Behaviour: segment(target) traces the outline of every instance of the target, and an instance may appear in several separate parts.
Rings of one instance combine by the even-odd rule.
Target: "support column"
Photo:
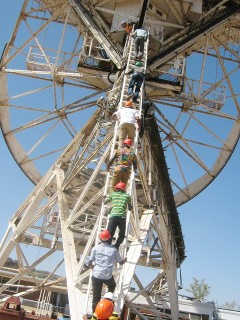
[[[81,308],[81,303],[84,299],[83,294],[74,286],[75,280],[77,273],[77,257],[75,247],[73,232],[68,229],[66,221],[69,214],[68,202],[66,196],[62,191],[62,185],[64,177],[64,172],[59,166],[56,170],[57,172],[56,177],[57,175],[57,185],[59,192],[58,194],[61,230],[62,234],[63,250],[65,265],[66,276],[67,284],[67,288],[69,301],[70,307],[71,305],[70,312],[71,320],[77,320],[82,319],[83,311]]]

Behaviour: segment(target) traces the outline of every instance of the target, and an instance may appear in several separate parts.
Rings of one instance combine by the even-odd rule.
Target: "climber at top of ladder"
[[[122,89],[120,102],[119,104],[118,111],[113,114],[113,118],[115,118],[115,120],[119,120],[118,130],[119,138],[120,142],[119,147],[121,147],[123,140],[126,138],[135,139],[134,148],[136,147],[139,135],[135,133],[135,123],[138,127],[138,131],[140,131],[141,125],[140,121],[142,108],[142,104],[144,92],[140,92],[143,86],[147,61],[148,39],[148,32],[143,29],[137,29],[130,37],[129,48],[129,52],[128,59],[124,76]],[[132,74],[131,79],[129,77],[130,74]],[[132,101],[130,100],[132,97]]]

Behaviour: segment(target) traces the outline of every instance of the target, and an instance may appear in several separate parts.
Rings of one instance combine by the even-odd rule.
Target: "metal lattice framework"
[[[194,1],[145,1],[141,4],[137,1],[105,1],[49,0],[25,1],[11,38],[7,44],[1,61],[0,84],[0,124],[6,142],[16,162],[36,187],[13,216],[1,245],[1,273],[8,273],[3,264],[11,254],[19,259],[19,269],[13,272],[10,282],[0,288],[1,292],[21,281],[31,279],[32,287],[21,291],[16,295],[25,296],[34,291],[67,292],[70,304],[71,319],[76,320],[89,309],[88,299],[91,294],[90,273],[85,264],[91,248],[97,240],[98,232],[107,225],[107,209],[102,202],[103,195],[109,192],[110,174],[106,172],[106,162],[116,146],[117,126],[107,120],[106,106],[120,107],[124,100],[129,79],[122,72],[131,64],[133,45],[130,36],[126,39],[120,23],[124,19],[135,22],[140,21],[150,34],[145,53],[146,76],[139,105],[141,110],[142,99],[148,98],[154,105],[155,117],[151,120],[145,119],[145,135],[135,145],[138,161],[138,177],[131,176],[128,189],[132,196],[134,208],[133,213],[129,216],[127,237],[121,253],[127,253],[128,261],[124,267],[116,269],[115,276],[118,281],[117,293],[118,297],[117,308],[119,312],[125,307],[123,314],[126,319],[132,312],[145,319],[148,312],[159,319],[170,318],[163,310],[171,309],[171,318],[178,319],[177,293],[178,289],[177,269],[185,257],[183,237],[176,207],[190,200],[210,184],[227,163],[239,138],[239,89],[237,81],[239,77],[239,1],[202,1],[201,5]],[[142,280],[138,270],[142,268],[149,277],[149,284]],[[34,269],[48,270],[46,277],[39,279]],[[135,286],[135,292],[128,293],[133,282]],[[144,305],[144,313],[138,304]],[[39,247],[37,255],[34,247]],[[80,307],[78,301],[84,301]]]

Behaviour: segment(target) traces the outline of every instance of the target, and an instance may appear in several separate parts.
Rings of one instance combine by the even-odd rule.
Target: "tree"
[[[221,304],[220,308],[231,310],[240,310],[240,306],[237,306],[237,302],[236,301],[232,301],[230,302],[225,302],[222,306]]]
[[[14,269],[18,269],[19,267],[18,262],[17,260],[13,260],[10,256],[9,259],[8,257],[5,263],[4,262],[4,267],[12,268]]]
[[[191,293],[193,297],[196,301],[205,301],[205,299],[208,295],[210,292],[210,286],[208,286],[205,282],[203,278],[201,281],[196,279],[197,278],[193,278],[193,283],[191,283],[189,289],[185,290]]]

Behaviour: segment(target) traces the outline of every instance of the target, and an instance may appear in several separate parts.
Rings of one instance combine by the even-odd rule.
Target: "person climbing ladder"
[[[109,196],[108,195],[104,201],[105,204],[110,203],[108,202],[112,203],[112,207],[110,212],[109,215],[110,215],[107,230],[110,232],[111,236],[111,243],[113,238],[113,237],[118,226],[119,230],[119,234],[117,239],[114,245],[113,246],[118,250],[125,237],[126,223],[126,215],[127,209],[131,210],[132,208],[131,201],[131,197],[130,195],[126,193],[126,184],[122,182],[120,182],[115,185],[115,191],[113,191]]]
[[[113,268],[116,263],[123,264],[127,261],[127,258],[122,258],[116,248],[109,244],[108,242],[111,238],[111,233],[107,230],[103,230],[100,234],[99,238],[100,238],[101,243],[97,245],[92,248],[89,260],[89,267],[93,269],[92,276],[92,287],[93,291],[92,306],[92,312],[94,313],[96,307],[101,298],[101,295],[103,284],[107,286],[109,291],[113,293],[116,287],[116,283],[114,279],[112,274]]]
[[[107,165],[107,171],[109,171],[114,161],[116,162],[116,166],[115,166],[112,179],[112,189],[114,190],[117,183],[122,182],[126,184],[127,185],[129,177],[131,173],[131,171],[132,165],[135,172],[137,171],[137,159],[135,154],[131,149],[133,142],[131,139],[126,139],[123,141],[123,145],[121,149],[116,150],[115,154],[113,156],[109,161]]]

